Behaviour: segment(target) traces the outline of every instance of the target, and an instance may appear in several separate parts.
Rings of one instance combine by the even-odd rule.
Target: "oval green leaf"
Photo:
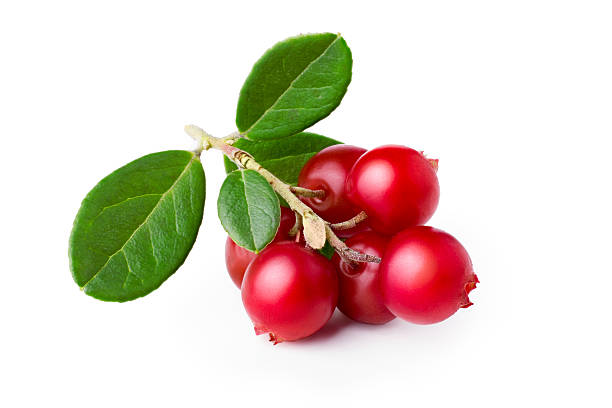
[[[236,123],[240,132],[252,140],[264,140],[288,136],[304,130],[330,114],[340,103],[351,80],[352,60],[351,52],[343,38],[339,34],[324,33],[297,36],[278,43],[265,53],[256,63],[241,90],[237,108]]]
[[[205,195],[205,176],[201,163],[196,155],[187,151],[165,151],[144,156],[120,168],[99,182],[86,196],[76,217],[70,239],[69,258],[74,281],[89,295],[100,300],[124,302],[146,295],[157,288],[182,265],[194,243],[202,220]]]
[[[293,185],[297,185],[299,173],[308,160],[318,152],[327,147],[342,143],[327,137],[312,133],[302,132],[286,138],[256,142],[245,139],[238,139],[233,145],[251,154],[257,162],[276,176],[286,183]],[[225,157],[224,161],[226,172],[230,173],[238,168],[232,161]]]
[[[220,190],[217,205],[219,218],[224,228],[236,244],[253,252],[257,253],[272,241],[278,229],[280,221],[280,210],[279,201],[273,189],[261,175],[253,170],[241,170],[230,173],[226,178]]]

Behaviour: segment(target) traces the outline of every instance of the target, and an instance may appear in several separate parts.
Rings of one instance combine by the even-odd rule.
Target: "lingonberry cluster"
[[[336,307],[358,323],[383,324],[397,317],[419,324],[436,323],[471,304],[467,296],[477,283],[468,254],[458,241],[443,231],[423,226],[432,216],[439,202],[437,160],[431,160],[418,151],[399,145],[382,146],[368,151],[306,130],[329,115],[341,102],[352,79],[352,54],[344,38],[336,33],[302,34],[277,43],[256,62],[241,88],[236,111],[236,130],[221,139],[192,124],[185,126],[185,132],[198,143],[193,151],[172,150],[150,154],[128,163],[105,177],[87,194],[76,217],[70,239],[69,258],[73,279],[85,293],[100,300],[126,302],[151,293],[180,268],[193,247],[202,222],[207,183],[200,155],[210,149],[222,152],[227,175],[217,198],[217,212],[222,226],[228,234],[225,251],[226,263],[231,279],[241,289],[243,303],[258,333],[268,333],[274,342],[299,340],[316,332],[330,319]]]
[[[371,324],[385,324],[397,316],[412,323],[427,324],[439,322],[471,304],[468,295],[478,282],[469,255],[461,244],[448,233],[431,227],[423,226],[435,212],[439,199],[439,185],[437,177],[437,160],[428,159],[420,152],[404,146],[388,145],[369,150],[349,145],[336,145],[323,149],[309,160],[300,172],[298,186],[324,194],[314,197],[301,197],[302,201],[329,223],[352,219],[336,232],[351,249],[382,258],[380,263],[352,261],[335,253],[330,260],[308,246],[302,238],[294,213],[283,206],[280,225],[273,242],[258,255],[238,246],[228,236],[225,249],[226,265],[232,280],[241,290],[244,306],[254,325],[257,334],[269,333],[271,342],[292,341],[312,335],[327,323],[336,308],[355,321]]]

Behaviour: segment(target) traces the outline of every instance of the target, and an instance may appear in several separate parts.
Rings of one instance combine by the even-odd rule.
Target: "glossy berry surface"
[[[325,198],[307,198],[301,197],[301,199],[326,221],[336,223],[348,220],[359,213],[361,209],[355,206],[347,199],[345,191],[346,177],[358,158],[366,152],[364,148],[341,144],[327,147],[316,154],[305,164],[300,173],[298,180],[298,186],[314,190],[325,190]]]
[[[239,246],[228,236],[226,240],[225,249],[225,260],[227,269],[231,279],[238,288],[240,288],[243,280],[244,275],[248,266],[257,254]],[[288,234],[295,222],[295,215],[291,210],[285,207],[281,207],[281,217],[279,227],[273,242],[277,242],[283,240],[288,239]]]
[[[371,228],[384,234],[390,235],[412,226],[424,224],[433,214],[437,207],[439,199],[439,185],[435,169],[431,162],[421,153],[408,147],[395,145],[387,145],[370,150],[359,158],[349,173],[346,183],[346,195],[355,206],[364,210],[367,214]]]
[[[361,322],[371,324],[384,324],[396,317],[385,307],[379,282],[379,274],[380,264],[374,263],[356,263],[352,265],[343,260],[335,253],[332,260],[338,272],[339,284],[339,291],[338,306],[339,310],[352,319]],[[348,246],[360,252],[382,257],[390,238],[372,231],[366,231],[356,234],[345,242]]]
[[[293,242],[287,241],[269,245],[248,267],[242,286],[242,299],[246,310],[253,323],[257,334],[269,333],[271,341],[277,342],[298,340],[316,332],[329,320],[336,306],[338,293],[338,282],[336,273],[331,262],[322,256]]]
[[[407,229],[395,235],[388,245],[380,267],[380,283],[385,305],[395,315],[412,323],[427,324],[439,322],[449,317],[459,309],[472,305],[468,297],[469,292],[476,287],[478,280],[473,271],[472,263],[468,254],[462,245],[450,234],[431,227],[419,226]]]

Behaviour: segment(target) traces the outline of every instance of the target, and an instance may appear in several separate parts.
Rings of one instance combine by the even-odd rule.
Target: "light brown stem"
[[[368,218],[367,214],[363,211],[358,214],[352,218],[346,221],[338,223],[332,224],[329,226],[334,230],[347,230],[355,227],[360,223],[362,222]]]
[[[304,197],[317,198],[324,198],[325,196],[325,191],[323,190],[313,190],[301,187],[295,186],[291,186],[290,188],[292,192],[296,195]]]
[[[296,219],[295,223],[288,233],[288,235],[292,237],[296,237],[298,233],[301,229],[303,225],[301,216],[299,213],[295,213],[295,217]]]
[[[362,253],[352,249],[349,247],[341,240],[337,237],[330,226],[331,225],[326,225],[326,232],[327,238],[331,245],[340,256],[346,260],[358,262],[367,262],[380,263],[382,258],[375,256],[371,255]]]
[[[232,144],[237,140],[243,137],[239,132],[234,132],[226,136],[221,139],[226,143],[231,145]]]
[[[285,183],[263,167],[248,153],[227,143],[227,138],[222,139],[214,137],[198,127],[193,125],[187,125],[184,130],[199,143],[200,151],[213,148],[221,151],[240,168],[254,170],[264,177],[275,191],[285,200],[292,210],[298,213],[303,222],[306,241],[310,246],[316,249],[322,248],[326,239],[341,257],[349,261],[366,262],[380,262],[380,258],[358,252],[350,248],[336,236],[329,224],[318,216],[313,210],[300,200],[292,191],[292,186]]]

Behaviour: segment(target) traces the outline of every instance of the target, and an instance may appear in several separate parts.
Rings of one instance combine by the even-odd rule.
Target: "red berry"
[[[228,236],[225,245],[225,260],[227,269],[231,279],[238,288],[240,289],[246,269],[251,262],[257,255],[257,254],[239,246]]]
[[[346,187],[347,196],[352,203],[367,212],[371,228],[384,234],[390,235],[409,227],[425,223],[434,213],[439,200],[439,186],[435,168],[425,156],[417,151],[404,146],[392,145],[387,145],[370,150],[359,158],[351,170],[347,178]]]
[[[249,265],[242,286],[242,298],[245,308],[253,323],[257,334],[269,333],[271,341],[277,342],[298,340],[316,332],[329,320],[336,306],[338,291],[337,276],[332,264],[322,256],[293,242],[286,241],[271,244]]]
[[[356,263],[352,265],[343,260],[335,253],[332,259],[338,272],[339,282],[339,289],[338,308],[347,316],[357,321],[372,324],[383,324],[395,318],[384,305],[379,282],[379,272],[380,264],[372,263]],[[364,253],[382,257],[390,239],[373,231],[367,231],[356,234],[345,243],[351,248]]]
[[[278,241],[287,239],[289,232],[295,224],[296,220],[296,216],[294,212],[290,209],[286,207],[281,206],[281,213],[279,227],[275,236],[274,240]]]
[[[472,263],[468,254],[462,245],[448,233],[431,227],[419,226],[404,230],[393,237],[388,245],[380,267],[380,282],[385,304],[393,314],[412,323],[425,324],[440,322],[455,313],[459,309],[472,305],[468,297],[469,292],[476,287],[478,280],[473,271]]]
[[[227,269],[231,279],[239,289],[242,283],[245,272],[248,266],[257,254],[239,246],[228,236],[225,245],[225,260]],[[295,223],[295,215],[292,210],[285,207],[281,207],[281,217],[279,227],[273,242],[277,242],[288,238],[288,233]]]
[[[358,214],[362,210],[354,205],[347,199],[345,192],[346,177],[357,160],[366,150],[359,147],[341,144],[328,147],[315,154],[304,166],[299,174],[298,186],[314,190],[325,190],[325,198],[300,198],[319,215],[327,221],[334,223],[345,221]]]

